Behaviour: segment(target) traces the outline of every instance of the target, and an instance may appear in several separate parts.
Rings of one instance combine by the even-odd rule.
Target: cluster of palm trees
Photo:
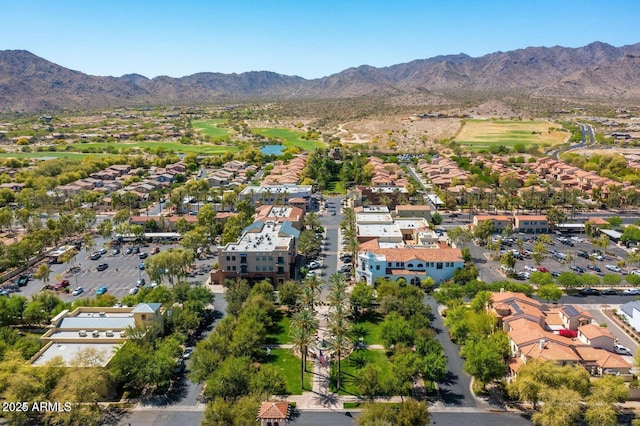
[[[294,349],[300,353],[301,357],[300,383],[301,389],[304,387],[304,373],[306,370],[306,364],[308,349],[314,345],[317,339],[316,335],[319,325],[315,310],[318,300],[322,283],[319,277],[315,276],[311,276],[304,279],[302,283],[302,292],[300,296],[299,303],[300,309],[293,315],[290,326],[289,334],[293,341]]]
[[[355,255],[358,249],[356,219],[354,210],[350,208],[344,208],[344,217],[340,225],[342,232],[343,236],[346,240],[345,250],[355,257]]]
[[[328,281],[329,293],[327,297],[327,302],[329,307],[327,330],[329,335],[328,348],[335,357],[337,361],[337,367],[336,384],[338,390],[341,386],[341,363],[342,355],[353,346],[349,337],[351,328],[348,318],[350,314],[349,305],[349,295],[347,291],[347,284],[344,275],[336,273],[331,275]]]

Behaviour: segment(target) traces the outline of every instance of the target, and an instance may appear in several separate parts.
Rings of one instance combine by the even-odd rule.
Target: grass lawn
[[[341,382],[342,388],[337,392],[341,395],[360,395],[360,391],[356,383],[360,367],[353,362],[352,359],[357,354],[363,354],[367,364],[372,363],[381,369],[381,377],[391,373],[391,364],[384,352],[380,350],[362,350],[352,352],[350,355],[341,362],[342,376],[342,380]]]
[[[251,130],[256,134],[259,134],[269,138],[275,139],[281,141],[286,147],[295,146],[306,151],[313,151],[320,148],[325,148],[328,146],[324,143],[316,140],[309,140],[301,139],[300,136],[304,133],[287,129],[271,128],[256,128]]]
[[[551,122],[543,121],[519,121],[497,120],[476,120],[472,119],[464,121],[464,124],[460,132],[455,139],[456,143],[473,150],[487,149],[494,145],[504,145],[511,148],[516,144],[521,143],[527,145],[536,144],[540,146],[546,145],[550,146],[557,145],[564,143],[570,135],[568,132],[553,130],[549,129],[561,127]]]
[[[276,311],[272,318],[273,322],[273,326],[267,330],[268,335],[266,341],[269,344],[287,344],[292,343],[291,339],[289,336],[290,321],[290,317],[281,311]]]
[[[111,143],[106,142],[94,143],[75,144],[69,145],[73,151],[93,150],[99,152],[108,149],[114,148],[118,150],[123,150],[128,149],[132,151],[149,149],[154,150],[160,148],[170,152],[177,153],[177,152],[188,153],[192,152],[200,154],[218,154],[230,151],[235,152],[239,151],[241,147],[234,145],[192,144],[194,145],[182,144],[178,142],[151,142],[135,142],[129,143],[125,142]]]
[[[346,190],[345,189],[342,181],[333,181],[329,183],[327,188],[325,192],[330,193],[337,193],[345,195],[346,194]]]
[[[302,394],[302,389],[300,389],[300,365],[301,359],[294,355],[290,349],[285,349],[277,348],[272,350],[268,358],[268,362],[276,366],[281,368],[284,374],[288,392],[291,394],[298,395]],[[304,377],[304,391],[310,391],[312,388],[312,372],[305,372]],[[309,356],[307,359],[307,369],[312,371],[313,361]]]
[[[106,155],[101,153],[95,154],[89,154],[73,152],[10,152],[0,153],[0,158],[34,158],[53,157],[58,158],[79,159],[83,159],[90,155],[94,155],[99,156]]]
[[[373,313],[368,313],[359,317],[354,323],[365,327],[368,333],[364,339],[365,344],[382,344],[380,337],[380,327],[382,323],[383,319],[379,314]]]
[[[230,129],[220,126],[226,123],[226,120],[222,119],[212,119],[210,120],[201,120],[193,121],[192,123],[194,130],[198,131],[214,139],[229,139],[230,135],[232,131]]]

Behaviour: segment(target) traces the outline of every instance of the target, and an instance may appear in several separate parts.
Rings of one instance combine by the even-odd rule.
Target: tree
[[[286,383],[282,369],[270,364],[263,364],[259,369],[256,374],[252,375],[250,383],[250,389],[253,394],[266,395],[283,395],[287,394]]]
[[[46,286],[49,282],[49,278],[51,273],[51,268],[46,264],[40,264],[34,274],[34,278],[42,280],[45,284]]]
[[[388,349],[398,343],[402,343],[408,346],[413,345],[414,331],[409,325],[405,318],[395,312],[392,312],[386,316],[380,327],[380,337],[384,346]]]
[[[110,218],[105,218],[107,219],[104,219],[98,224],[97,229],[98,233],[104,238],[106,239],[110,238],[113,232],[113,223]]]
[[[176,279],[186,276],[188,267],[192,264],[195,259],[195,255],[193,251],[183,248],[171,248],[148,258],[146,262],[146,270],[152,280],[160,282],[165,275],[167,278],[172,286]]]
[[[364,367],[359,370],[355,380],[362,396],[366,398],[372,398],[382,394],[380,371],[379,367],[371,363],[367,363]],[[351,359],[356,355],[352,354]]]
[[[230,357],[223,360],[218,367],[212,373],[206,382],[205,395],[212,399],[218,397],[228,400],[234,400],[249,393],[249,385],[251,374],[246,374],[252,371],[249,357]]]
[[[510,269],[514,269],[516,263],[516,259],[513,253],[509,251],[503,254],[500,259],[500,263]]]
[[[309,230],[305,230],[301,232],[300,237],[298,241],[298,252],[302,255],[306,257],[312,256],[316,254],[320,251],[322,243],[319,237],[313,231]]]
[[[532,421],[536,424],[543,426],[571,426],[576,425],[582,410],[580,405],[581,397],[579,393],[573,390],[564,388],[557,389],[549,388],[544,388],[541,392],[541,398],[544,403],[541,410],[533,414]]]
[[[558,301],[562,295],[562,291],[557,285],[549,283],[551,284],[545,284],[539,287],[537,293],[540,298],[547,301],[547,302],[552,301]]]
[[[617,416],[618,408],[616,403],[625,401],[629,395],[629,390],[621,377],[608,375],[593,383],[593,387],[589,396],[586,400],[586,409],[584,417],[589,426],[613,426],[617,425]]]
[[[489,340],[480,340],[476,341],[468,341],[464,347],[464,355],[467,357],[464,365],[464,371],[481,381],[484,386],[494,380],[503,377],[506,373],[506,366],[501,352],[493,341]]]
[[[608,285],[606,286],[613,287],[618,285],[622,282],[622,278],[623,277],[618,274],[612,273],[608,274],[605,274],[602,278],[602,280],[603,284]]]
[[[535,271],[537,272],[532,272],[530,278],[530,282],[539,286],[541,286],[549,284],[553,284],[553,277],[549,272],[545,272]]]
[[[547,256],[547,249],[543,242],[535,241],[531,255],[531,256],[537,266],[539,266],[543,263]]]
[[[568,289],[576,287],[580,285],[581,283],[580,277],[577,274],[569,272],[562,272],[557,278],[557,282],[561,285]]]
[[[431,220],[432,224],[436,226],[441,224],[443,220],[442,216],[438,212],[434,212],[431,216]]]
[[[566,214],[560,209],[555,206],[547,211],[547,219],[549,226],[549,230],[552,231],[557,224],[561,224],[566,222],[567,218]]]
[[[313,311],[308,309],[304,309],[294,314],[291,321],[289,334],[293,341],[294,347],[300,354],[301,358],[300,383],[302,389],[304,385],[303,379],[306,368],[306,362],[308,350],[310,346],[315,340],[315,335],[318,329],[318,321]]]
[[[362,309],[366,310],[370,307],[374,299],[374,294],[373,287],[362,281],[353,288],[350,297],[350,303],[356,314],[360,314],[360,310]]]
[[[409,398],[400,403],[399,409],[397,415],[397,426],[425,426],[431,423],[431,416],[428,409],[428,403],[425,401],[419,401]]]
[[[362,407],[360,415],[356,419],[356,424],[359,426],[392,426],[397,425],[397,414],[390,404],[378,403],[365,403]]]
[[[482,221],[475,227],[473,232],[474,236],[484,242],[494,233],[494,224],[492,220],[486,220]]]
[[[613,229],[619,229],[621,226],[623,222],[623,220],[622,218],[618,216],[613,216],[615,217],[610,217],[605,220],[610,224]]]
[[[302,293],[302,288],[299,284],[294,281],[285,281],[279,288],[278,293],[280,304],[285,305],[289,308],[290,311],[294,309],[298,304],[300,300]]]
[[[447,232],[448,237],[454,242],[457,247],[461,247],[467,244],[473,238],[473,234],[463,227],[458,226],[453,228]]]

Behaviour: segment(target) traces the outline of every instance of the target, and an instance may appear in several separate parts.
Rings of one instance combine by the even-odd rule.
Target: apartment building
[[[243,278],[253,282],[268,279],[274,284],[280,284],[294,276],[294,268],[296,256],[296,244],[300,234],[290,221],[279,222],[258,220],[244,230],[238,241],[218,247],[218,270],[211,273],[212,281],[219,283],[223,283],[225,279]]]

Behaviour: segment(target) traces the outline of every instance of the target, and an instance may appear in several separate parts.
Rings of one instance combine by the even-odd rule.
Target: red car
[[[62,280],[61,282],[54,286],[54,290],[61,290],[69,286],[70,284],[69,280]]]
[[[537,269],[539,272],[548,273],[549,273],[549,270],[543,266],[538,266]]]

